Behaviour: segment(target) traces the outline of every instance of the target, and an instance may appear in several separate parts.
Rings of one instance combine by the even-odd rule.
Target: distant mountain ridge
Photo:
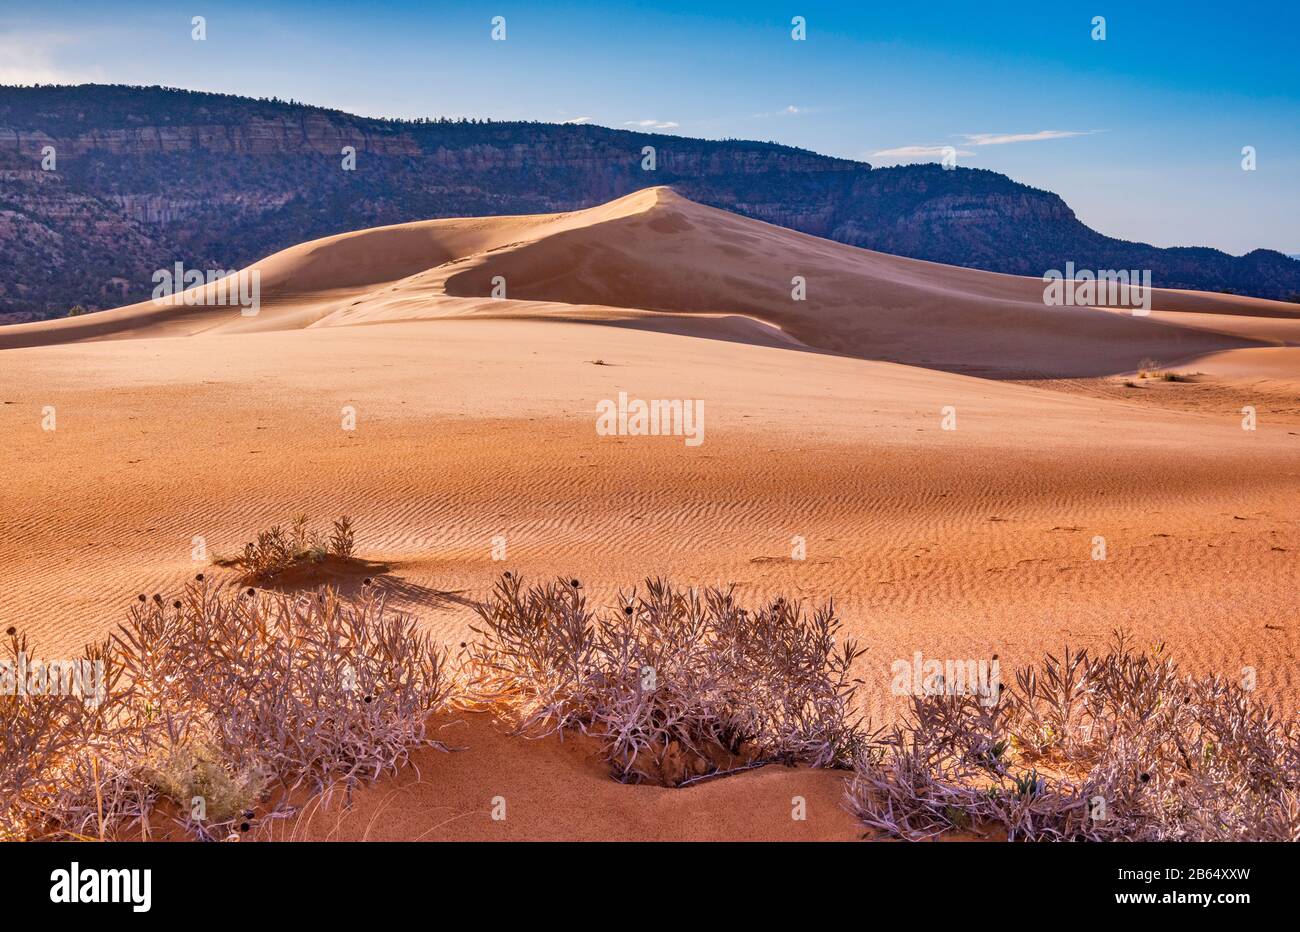
[[[0,87],[0,311],[61,315],[77,303],[91,310],[148,298],[154,271],[181,262],[192,268],[235,269],[294,243],[347,230],[428,218],[577,210],[653,185],[669,184],[691,199],[800,231],[879,251],[992,271],[1038,276],[1071,260],[1079,269],[1150,269],[1156,286],[1224,291],[1283,299],[1300,294],[1300,261],[1262,248],[1239,258],[1206,247],[1161,248],[1109,238],[1082,224],[1061,198],[990,171],[928,164],[881,168],[772,143],[730,140],[712,141],[570,124],[436,120],[412,121],[372,119],[300,104],[152,87],[86,86]],[[355,149],[356,171],[343,171],[343,148]],[[643,170],[645,146],[654,147],[655,170]],[[42,158],[53,148],[54,171],[42,170]]]

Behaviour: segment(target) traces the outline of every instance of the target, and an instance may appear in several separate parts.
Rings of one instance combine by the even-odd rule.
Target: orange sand
[[[136,592],[171,592],[208,563],[190,558],[198,535],[211,555],[234,552],[256,530],[306,512],[320,522],[346,512],[357,521],[359,555],[388,563],[391,598],[452,644],[465,638],[473,604],[501,571],[581,577],[597,602],[650,573],[698,584],[735,582],[743,596],[835,597],[850,632],[871,648],[861,666],[864,707],[880,722],[897,711],[888,673],[893,659],[1000,656],[1005,670],[1065,644],[1099,647],[1114,627],[1167,646],[1191,670],[1232,675],[1254,666],[1263,698],[1294,708],[1300,623],[1300,307],[1257,299],[1161,290],[1150,318],[1097,309],[1044,307],[1041,282],[880,255],[748,220],[652,188],[590,210],[561,215],[434,221],[363,231],[297,246],[260,262],[263,307],[252,319],[229,307],[127,307],[82,318],[0,328],[0,571],[0,624],[24,627],[48,657],[111,631]],[[572,747],[496,737],[486,723],[468,721],[462,755],[421,755],[421,769],[362,793],[353,812],[320,814],[299,838],[856,837],[851,818],[833,809],[842,775],[768,769],[676,791],[618,785]],[[703,399],[706,442],[691,448],[679,437],[598,436],[595,405],[623,391],[635,398]],[[1144,357],[1199,376],[1191,384],[1137,380],[1133,374]],[[514,807],[505,824],[486,818],[492,775]],[[809,799],[809,823],[789,823],[789,797]],[[807,278],[808,301],[790,300],[791,276]],[[507,280],[507,300],[488,298],[496,275]],[[1240,429],[1244,405],[1256,408],[1257,430]],[[57,431],[40,429],[45,405],[57,410]],[[356,408],[356,431],[341,430],[343,406]],[[957,430],[940,429],[944,406],[956,408]],[[807,559],[790,559],[794,535],[806,539]],[[507,560],[491,559],[495,536],[505,536]],[[1096,535],[1105,536],[1107,559],[1091,559]]]

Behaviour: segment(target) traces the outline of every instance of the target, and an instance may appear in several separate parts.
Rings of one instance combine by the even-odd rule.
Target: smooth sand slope
[[[137,592],[171,592],[208,563],[191,557],[198,536],[211,554],[233,552],[257,530],[305,511],[321,522],[344,512],[356,518],[360,555],[390,563],[390,597],[453,645],[467,636],[472,607],[501,571],[581,577],[597,601],[651,573],[694,584],[735,583],[743,597],[835,598],[851,633],[865,641],[863,706],[880,722],[897,713],[888,670],[895,659],[1000,656],[1005,669],[1063,645],[1099,647],[1114,627],[1167,647],[1191,669],[1236,677],[1251,666],[1267,699],[1294,707],[1300,639],[1300,367],[1296,309],[1273,301],[1161,291],[1150,319],[1110,311],[1044,308],[1041,282],[883,256],[770,227],[650,189],[593,210],[553,216],[435,221],[354,233],[293,247],[260,263],[264,302],[257,318],[227,307],[130,307],[65,322],[0,328],[0,575],[0,623],[28,629],[44,656],[59,656],[114,627]],[[365,792],[352,813],[323,813],[299,831],[305,837],[856,837],[853,822],[835,808],[836,775],[769,769],[674,792],[611,784],[582,748],[496,739],[480,717],[467,718],[463,755],[421,757],[421,772]],[[702,399],[705,442],[692,448],[679,437],[598,436],[595,405],[622,392],[641,399]],[[1144,356],[1207,374],[1188,384],[1131,378]],[[498,784],[528,802],[506,827],[484,816]],[[809,824],[788,823],[789,796],[810,799]],[[791,276],[807,277],[808,301],[790,301]],[[508,300],[489,298],[494,275],[505,277]],[[1257,430],[1242,430],[1242,406],[1256,408]],[[791,559],[793,537],[806,540],[807,559]],[[495,537],[507,540],[507,560],[491,559]],[[41,430],[45,407],[54,406],[57,430]],[[356,410],[356,430],[342,429],[344,407]],[[1105,537],[1106,560],[1093,559],[1095,537]],[[949,405],[958,429],[941,429]]]

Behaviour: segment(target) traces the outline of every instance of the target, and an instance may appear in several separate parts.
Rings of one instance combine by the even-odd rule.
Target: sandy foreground
[[[1041,281],[941,266],[853,249],[690,203],[664,189],[650,189],[588,211],[538,217],[435,221],[353,233],[295,247],[260,262],[262,308],[255,318],[228,307],[128,307],[72,320],[0,328],[0,624],[24,627],[45,657],[63,657],[114,629],[136,593],[170,593],[263,528],[306,512],[320,524],[345,513],[357,521],[359,555],[389,564],[389,598],[453,646],[467,636],[473,606],[505,568],[534,579],[579,577],[598,603],[651,574],[690,584],[734,583],[744,597],[834,598],[850,633],[870,648],[861,666],[863,708],[883,724],[901,707],[888,689],[895,659],[999,657],[1005,670],[1063,646],[1100,647],[1116,627],[1166,647],[1191,671],[1237,676],[1254,667],[1261,697],[1292,711],[1300,692],[1300,307],[1279,302],[1176,291],[1157,292],[1153,314],[1043,306]],[[856,838],[860,831],[839,803],[842,774],[769,768],[677,791],[615,784],[583,743],[506,739],[481,715],[439,721],[461,753],[421,755],[416,770],[361,792],[352,810],[321,812],[285,833],[314,838]],[[628,398],[702,400],[703,443],[680,436],[601,436],[595,429],[598,402]],[[1187,383],[1136,378],[1142,359],[1197,376]],[[518,800],[506,824],[486,817],[493,796]],[[791,822],[791,796],[808,799],[808,822]],[[807,301],[791,301],[793,275],[806,277]],[[1242,430],[1244,406],[1254,408],[1256,430]],[[498,275],[508,298],[489,298]]]

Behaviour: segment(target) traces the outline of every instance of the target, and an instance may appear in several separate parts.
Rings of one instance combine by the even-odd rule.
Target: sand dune
[[[1299,313],[1291,305],[1226,296],[1160,291],[1149,319],[1107,310],[1045,308],[1041,282],[917,262],[845,247],[693,204],[653,188],[591,210],[558,215],[433,221],[352,233],[301,245],[259,262],[264,302],[256,318],[227,307],[127,307],[78,319],[0,328],[0,468],[1,625],[20,624],[53,657],[112,629],[136,592],[171,592],[209,562],[193,555],[199,537],[208,555],[235,550],[256,530],[299,514],[355,517],[361,554],[393,566],[380,583],[444,641],[465,638],[474,603],[504,568],[532,578],[579,575],[598,602],[648,574],[699,584],[735,582],[742,597],[836,598],[851,634],[865,641],[863,706],[880,722],[897,713],[888,673],[894,658],[1000,656],[1011,666],[1063,645],[1098,646],[1117,626],[1169,647],[1190,669],[1233,676],[1255,667],[1262,697],[1292,706],[1300,695],[1295,656],[1300,644],[1300,408]],[[531,747],[497,769],[512,744],[474,724],[470,756],[422,758],[422,775],[375,788],[355,813],[303,828],[309,837],[404,837],[404,824],[435,837],[664,837],[691,817],[690,837],[847,837],[852,827],[830,810],[834,775],[766,770],[678,792],[614,785],[571,749]],[[692,448],[679,437],[599,436],[595,405],[622,392],[639,397],[703,400],[705,442]],[[524,786],[538,768],[529,817],[505,828],[482,817],[483,773]],[[799,791],[827,806],[805,827],[747,817],[753,800],[776,803]],[[1194,383],[1123,381],[1145,356],[1206,374]],[[791,276],[807,277],[808,301],[790,300]],[[506,278],[507,300],[490,298],[493,275]],[[1256,430],[1242,430],[1242,406],[1257,408]],[[507,560],[492,559],[493,538],[507,540]],[[805,539],[807,559],[791,559],[793,537]],[[48,405],[57,412],[57,430],[41,429]],[[343,430],[343,407],[356,411],[356,430]],[[1105,537],[1106,559],[1094,559],[1095,538]]]
[[[1157,290],[1151,317],[1088,308],[1044,306],[1042,281],[938,265],[849,247],[689,202],[666,188],[649,188],[596,208],[566,214],[429,221],[343,234],[294,247],[257,262],[264,306],[254,318],[227,307],[171,307],[149,302],[77,319],[5,328],[0,346],[14,347],[84,339],[246,332],[459,316],[545,316],[584,320],[653,321],[660,313],[747,317],[814,349],[994,376],[1047,377],[1100,375],[1135,370],[1144,357],[1172,361],[1243,347],[1295,343],[1300,310],[1279,301]],[[793,300],[791,281],[799,275],[808,283],[806,300]],[[492,300],[494,280],[504,280],[506,300]],[[213,301],[214,286],[207,285],[205,303]]]

